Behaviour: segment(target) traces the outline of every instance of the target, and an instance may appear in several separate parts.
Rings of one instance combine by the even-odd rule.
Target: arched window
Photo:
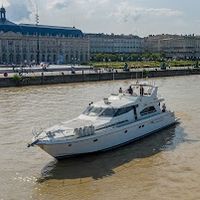
[[[85,54],[85,61],[88,61],[88,54]]]
[[[16,56],[16,63],[19,64],[21,63],[21,57],[18,53]]]
[[[47,58],[47,62],[51,62],[51,55],[48,55]]]
[[[44,54],[42,56],[42,61],[45,62],[46,60],[46,58]]]
[[[53,57],[53,63],[56,64],[57,63],[57,59],[55,54]]]
[[[75,61],[73,54],[71,54],[71,57],[70,62],[73,63],[74,63],[74,59]]]
[[[9,57],[9,63],[12,64],[14,60],[14,58],[13,54],[10,54]]]
[[[65,60],[65,62],[68,63],[69,61],[69,57],[66,53]]]
[[[5,52],[2,56],[2,61],[3,63],[7,63],[7,58]]]
[[[30,59],[31,57],[31,62],[34,61],[34,55],[31,55]]]
[[[23,54],[23,61],[27,60],[27,58],[26,54]]]
[[[83,54],[80,54],[80,62],[84,62],[83,58]]]

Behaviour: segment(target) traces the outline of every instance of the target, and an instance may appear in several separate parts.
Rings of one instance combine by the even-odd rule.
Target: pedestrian
[[[163,103],[162,108],[162,112],[165,112],[166,111],[166,107],[165,103]]]
[[[144,94],[144,89],[142,85],[140,87],[140,96],[143,96]]]
[[[133,95],[133,90],[131,86],[128,88],[128,93],[131,95]]]
[[[119,93],[123,93],[121,86],[119,89]]]

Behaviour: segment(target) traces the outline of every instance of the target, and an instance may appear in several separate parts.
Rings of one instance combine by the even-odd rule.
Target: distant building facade
[[[60,27],[39,25],[25,24],[20,24],[18,25],[11,22],[6,19],[6,10],[2,7],[0,10],[0,64],[20,64],[26,62],[30,62],[34,61],[45,62],[56,64],[64,64],[71,63],[77,64],[84,63],[88,62],[90,57],[89,44],[88,40],[81,31],[75,28]]]
[[[90,54],[104,53],[121,54],[130,54],[134,53],[139,54],[144,52],[157,53],[163,53],[167,58],[190,59],[196,58],[200,59],[200,36],[188,35],[185,36],[181,35],[172,35],[168,34],[156,35],[151,35],[145,38],[133,35],[98,34],[83,34],[81,30],[75,28],[51,26],[28,24],[16,24],[11,22],[6,19],[6,10],[2,7],[0,10],[0,64],[22,64],[25,62],[29,63],[35,61],[52,63],[53,64],[76,64],[87,63],[90,59]]]
[[[111,53],[122,54],[139,53],[143,52],[143,39],[137,36],[131,35],[118,35],[110,34],[112,35],[104,34],[86,34],[86,37],[89,39],[90,43],[90,52],[91,54],[100,53]]]
[[[144,47],[145,51],[155,53],[164,53],[166,57],[170,58],[187,59],[200,58],[200,38],[199,36],[189,35],[184,36],[180,35],[168,35],[162,34],[164,35],[151,35],[144,39]]]

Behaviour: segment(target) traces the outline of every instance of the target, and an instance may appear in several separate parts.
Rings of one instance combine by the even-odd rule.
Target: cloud
[[[175,27],[178,30],[187,26],[183,25],[187,16],[190,17],[184,8],[184,6],[180,6],[176,0],[177,4],[174,4],[174,0],[169,0],[170,3],[162,2],[158,0],[3,0],[8,3],[6,4],[8,19],[15,22],[35,23],[35,17],[36,9],[35,2],[37,2],[39,11],[40,21],[41,24],[64,26],[75,26],[86,32],[126,33],[140,32],[145,33],[154,31],[164,32],[167,30],[171,30],[175,31]]]
[[[124,22],[127,22],[133,20],[133,21],[137,21],[142,17],[146,17],[151,16],[170,17],[181,16],[183,13],[180,11],[167,8],[151,8],[137,7],[132,4],[128,2],[121,2],[111,15],[112,16],[116,18],[118,18],[118,22],[120,20]]]
[[[135,21],[135,22],[139,21],[142,17],[147,17],[151,16],[158,17],[172,17],[181,16],[182,12],[178,10],[174,9],[164,8],[147,8],[135,5],[134,1],[128,0],[72,0],[51,0],[51,3],[49,4],[48,9],[55,10],[62,12],[61,10],[65,10],[66,11],[66,15],[73,15],[77,18],[78,17],[81,17],[83,21],[83,19],[91,20],[93,21],[98,18],[99,19],[104,19],[121,22],[125,22],[126,23],[130,21]],[[77,14],[80,13],[84,13],[84,15],[80,16]]]
[[[30,19],[30,17],[32,13],[31,9],[30,8],[30,4],[25,1],[22,2],[21,0],[8,0],[6,3],[6,8],[9,18],[14,21],[17,22],[21,21],[25,19]]]
[[[176,16],[181,16],[183,13],[182,12],[178,10],[174,10],[166,8],[158,8],[160,9],[153,8],[150,8],[146,9],[141,9],[139,10],[145,14],[153,15],[158,16],[169,16],[167,17]]]
[[[48,8],[49,9],[57,9],[58,10],[63,9],[69,6],[70,6],[70,4],[74,1],[70,0],[53,0],[49,3]]]

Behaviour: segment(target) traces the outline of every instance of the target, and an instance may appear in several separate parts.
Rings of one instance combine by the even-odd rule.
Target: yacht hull
[[[50,143],[52,144],[38,143],[37,145],[49,154],[57,159],[62,159],[68,157],[98,152],[110,150],[140,139],[146,136],[165,128],[172,125],[176,123],[176,120],[174,114],[175,113],[167,112],[147,119],[142,120],[120,127],[111,128],[102,133],[102,132],[89,137],[80,138],[73,141],[68,141],[60,143]]]

